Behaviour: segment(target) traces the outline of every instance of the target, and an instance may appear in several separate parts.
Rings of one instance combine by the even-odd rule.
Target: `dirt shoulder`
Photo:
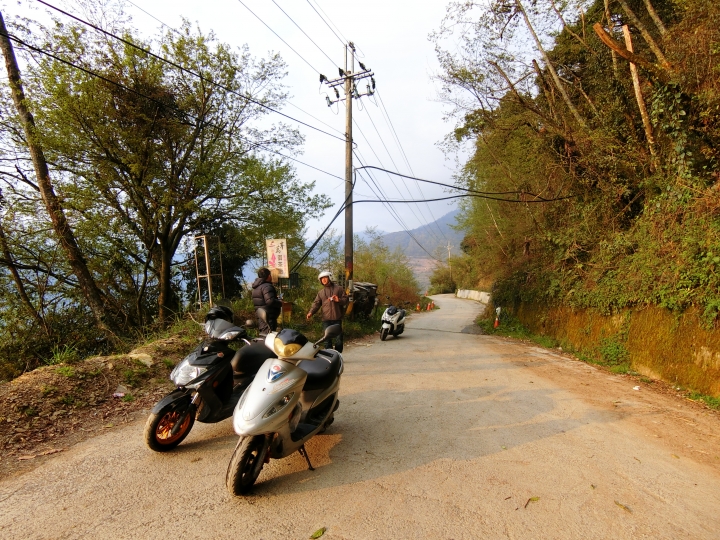
[[[531,370],[546,379],[577,394],[586,402],[597,408],[611,411],[645,431],[645,435],[659,440],[674,450],[673,458],[691,457],[694,461],[708,465],[720,471],[720,411],[711,408],[701,402],[689,399],[684,390],[668,383],[635,374],[617,374],[602,366],[586,363],[569,354],[556,350],[543,348],[521,340],[495,336],[510,343],[524,343],[536,351],[537,355],[526,355],[515,363]]]
[[[173,367],[193,347],[191,339],[173,336],[136,349],[125,355],[90,358],[78,363],[47,366],[34,370],[0,386],[0,478],[22,473],[40,465],[52,455],[99,433],[133,421],[140,417],[161,397],[173,388],[168,376]]]

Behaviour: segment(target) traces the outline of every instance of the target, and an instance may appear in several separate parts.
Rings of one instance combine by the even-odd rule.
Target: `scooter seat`
[[[241,348],[236,352],[231,362],[233,370],[236,374],[249,375],[254,375],[268,358],[275,358],[278,356],[262,342],[256,342]]]
[[[338,351],[324,349],[320,351],[314,360],[302,360],[297,366],[307,372],[307,378],[302,391],[307,391],[321,389],[329,387],[338,375],[342,364]]]

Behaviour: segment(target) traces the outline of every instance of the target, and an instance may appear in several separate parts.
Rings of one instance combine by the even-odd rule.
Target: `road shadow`
[[[316,490],[367,481],[412,470],[439,460],[469,461],[568,432],[592,423],[603,423],[615,420],[610,414],[589,410],[576,417],[559,417],[554,414],[556,399],[553,391],[544,389],[510,390],[500,386],[481,386],[442,391],[434,390],[421,390],[390,392],[371,391],[349,396],[347,405],[338,411],[335,422],[326,435],[318,435],[308,443],[307,450],[317,471],[309,471],[303,458],[298,454],[273,462],[263,471],[254,490],[254,496],[288,494]]]

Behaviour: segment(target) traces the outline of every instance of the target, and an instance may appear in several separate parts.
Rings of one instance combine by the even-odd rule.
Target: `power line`
[[[76,64],[43,49],[38,48],[11,34],[4,35],[10,39],[21,45],[73,68],[99,79],[109,83],[117,87],[153,102],[164,108],[169,106],[165,103],[116,81],[112,80],[82,66]],[[344,179],[334,174],[303,162],[297,159],[274,150],[262,144],[239,135],[232,133],[221,127],[211,124],[207,124],[219,129],[228,135],[235,136],[248,142],[250,145],[278,155],[282,157],[296,162],[343,181]],[[175,106],[170,108],[184,115],[186,114]],[[196,122],[199,120],[195,118]]]
[[[344,139],[279,111],[255,99],[242,94],[234,90],[212,80],[207,78],[201,74],[195,72],[172,61],[156,54],[149,50],[139,46],[134,43],[112,33],[42,0],[35,0],[38,2],[100,32],[161,61],[212,85],[222,89],[272,112],[280,115],[293,121],[334,138],[343,141]]]
[[[392,206],[385,204],[385,205],[396,220],[401,226],[404,230],[419,247],[433,259],[437,260],[415,237],[400,217]],[[378,189],[379,193],[383,193],[376,181],[369,172],[368,175]],[[355,170],[364,170],[368,167],[364,166],[359,168]],[[362,161],[358,155],[358,160],[362,165]],[[374,192],[373,188],[368,184],[368,185],[373,192]],[[390,201],[383,201],[379,201],[385,203]]]
[[[379,91],[377,92],[385,119],[389,125],[400,150],[412,175],[415,176],[414,170],[412,168],[393,123],[390,117],[381,95]],[[441,228],[439,226],[430,206],[426,203],[427,208],[433,221],[443,237],[448,240]],[[416,182],[418,189],[423,197],[425,196],[420,185]]]
[[[391,155],[388,148],[383,139],[379,131],[370,114],[369,110],[366,110],[366,113],[372,124],[381,142],[392,162],[396,170],[399,169],[396,164]],[[434,237],[436,241],[439,241],[440,239],[434,232],[428,221],[423,214],[419,207],[416,208],[422,217],[422,219],[417,217],[414,210],[411,209],[412,213],[420,222],[424,222],[427,227],[430,234]],[[403,184],[409,196],[413,196],[404,180],[403,179]],[[399,188],[398,190],[399,194],[400,192]],[[420,194],[424,197],[424,194]]]
[[[321,15],[309,0],[307,0],[310,6],[336,37],[344,46],[348,41],[344,37],[340,37],[330,25],[328,22],[330,20],[320,6],[318,4],[318,8],[323,11],[323,15]],[[338,28],[338,32],[340,32],[339,30]],[[325,15],[325,17],[322,16]],[[327,21],[326,18],[324,18],[327,17]]]
[[[337,63],[314,41],[295,21],[275,0],[272,0],[273,2],[290,20],[324,55],[334,65]]]
[[[125,2],[130,4],[150,17],[158,22],[163,26],[175,33],[182,36],[181,32],[161,20],[130,0],[122,0]],[[336,132],[343,135],[343,132],[339,130],[308,112],[296,105],[290,101],[286,101],[287,105],[296,109],[314,120]]]
[[[370,169],[379,170],[391,174],[422,182],[441,186],[465,192],[472,196],[482,196],[489,198],[500,195],[510,195],[514,194],[520,196],[522,199],[505,199],[495,198],[494,200],[517,203],[539,203],[552,202],[574,198],[576,195],[570,195],[548,199],[541,197],[536,194],[522,190],[507,191],[501,192],[491,192],[481,191],[424,179],[408,176],[397,172],[374,166],[364,166],[357,169]],[[439,199],[428,199],[429,201],[440,200],[445,200],[441,198]],[[532,199],[526,199],[526,197],[532,197]]]
[[[368,139],[364,134],[364,133],[356,122],[356,126],[367,143],[370,149],[373,153],[380,164],[382,165],[382,161],[377,154],[370,143]],[[396,219],[401,226],[404,230],[409,231],[407,226],[398,215]],[[415,217],[418,221],[422,221],[415,213],[411,207],[411,211]],[[398,190],[398,194],[400,191],[392,180],[392,178],[388,175],[390,181]],[[382,193],[383,197],[388,198],[382,191],[379,186],[377,186],[381,193]],[[373,122],[373,125],[378,133],[378,137],[380,135]],[[392,159],[392,156],[390,156],[391,161],[393,161],[393,165],[397,167]],[[411,194],[410,192],[405,185],[407,191],[410,196]],[[385,146],[386,152],[388,147]],[[436,236],[436,241],[439,240]],[[393,210],[390,212],[394,212],[394,208]],[[388,155],[390,155],[389,153],[388,151]],[[382,143],[382,137],[381,140]],[[371,121],[372,123],[372,118]],[[431,233],[432,235],[432,230]]]
[[[262,19],[249,8],[242,0],[237,1],[242,5],[254,16],[266,27],[287,46],[301,59],[314,71],[319,74],[320,72],[307,60],[290,45],[278,34]]]

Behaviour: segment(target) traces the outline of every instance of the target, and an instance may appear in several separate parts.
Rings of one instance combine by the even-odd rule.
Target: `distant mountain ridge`
[[[456,218],[459,213],[459,208],[446,214],[432,223],[411,230],[412,236],[405,231],[393,232],[382,235],[383,242],[392,250],[398,247],[410,258],[429,258],[436,257],[443,261],[447,260],[447,249],[448,241],[452,247],[451,254],[458,254],[464,233],[454,230],[451,226],[456,224]]]
[[[462,232],[457,231],[450,226],[456,225],[456,218],[459,213],[459,208],[427,225],[411,230],[412,236],[405,231],[389,233],[382,235],[383,242],[392,250],[399,248],[405,253],[422,290],[426,290],[430,283],[430,276],[435,268],[439,263],[437,259],[443,263],[447,262],[448,252],[447,248],[448,243],[452,246],[451,255],[455,256],[460,253],[460,244],[464,236]]]

